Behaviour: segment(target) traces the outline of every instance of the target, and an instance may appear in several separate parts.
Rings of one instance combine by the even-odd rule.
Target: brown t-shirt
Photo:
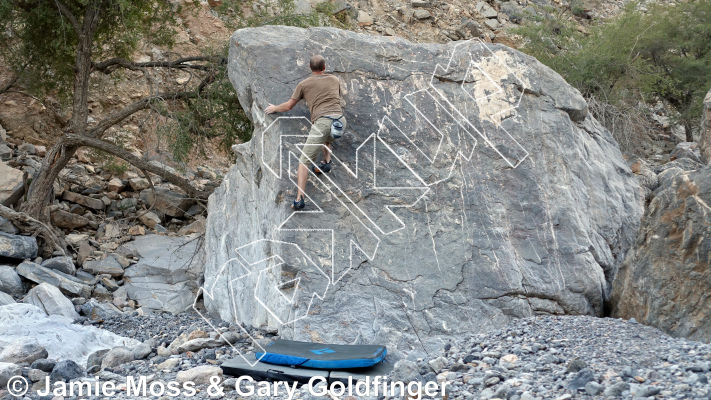
[[[312,75],[299,83],[291,97],[292,99],[297,100],[305,99],[309,108],[311,116],[311,122],[314,123],[318,118],[328,115],[334,115],[338,116],[342,115],[342,110],[340,102],[340,84],[337,76],[327,74]]]

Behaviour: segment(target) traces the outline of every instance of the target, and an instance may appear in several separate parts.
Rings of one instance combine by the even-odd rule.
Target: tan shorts
[[[303,152],[299,160],[300,164],[308,165],[312,163],[316,164],[316,159],[325,144],[333,142],[335,140],[331,136],[330,131],[333,120],[325,117],[321,117],[313,123],[307,139],[303,149]],[[346,119],[343,115],[339,120],[343,125],[343,129],[346,130]],[[338,115],[334,115],[333,118],[338,117]]]

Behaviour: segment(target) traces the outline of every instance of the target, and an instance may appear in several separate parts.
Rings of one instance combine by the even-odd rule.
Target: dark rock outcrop
[[[327,28],[264,27],[237,31],[232,37],[228,71],[242,106],[256,125],[252,141],[234,147],[238,160],[210,199],[206,237],[205,305],[216,317],[249,325],[278,327],[283,338],[387,345],[395,358],[415,356],[442,345],[445,336],[500,327],[512,318],[543,314],[601,314],[618,267],[635,238],[642,210],[641,191],[611,135],[588,114],[585,100],[557,74],[530,57],[506,47],[476,41],[444,45],[411,43],[399,38],[364,35]],[[309,76],[308,59],[319,52],[326,57],[327,69],[341,79],[348,132],[335,142],[333,170],[325,176],[310,175],[306,211],[293,213],[288,205],[295,195],[294,174],[300,144],[309,127],[307,107],[302,102],[283,118],[264,114],[264,107],[287,100],[299,81]]]
[[[702,159],[707,165],[711,163],[711,90],[705,95],[701,125],[701,133],[699,143],[699,148]]]
[[[657,327],[670,334],[707,342],[711,340],[711,166],[689,172],[673,163],[659,175],[659,186],[643,217],[639,236],[623,265],[615,282],[611,304],[613,316],[627,319],[634,318],[639,322]]]

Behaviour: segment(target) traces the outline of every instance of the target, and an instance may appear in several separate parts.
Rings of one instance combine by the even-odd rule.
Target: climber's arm
[[[276,112],[285,112],[290,110],[297,104],[299,100],[298,100],[291,98],[289,100],[283,103],[278,105],[274,105],[270,104],[269,105],[265,110],[266,113],[269,114]]]

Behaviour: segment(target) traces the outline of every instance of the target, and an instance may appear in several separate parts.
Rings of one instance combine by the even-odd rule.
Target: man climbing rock
[[[331,127],[335,120],[342,124],[344,130],[347,123],[342,110],[340,84],[336,76],[324,73],[325,69],[325,59],[320,55],[315,55],[310,60],[312,75],[299,83],[288,101],[278,105],[269,104],[265,111],[268,115],[275,112],[285,112],[291,110],[301,99],[305,99],[310,111],[312,126],[300,159],[297,174],[298,193],[296,199],[292,204],[292,208],[299,210],[304,208],[304,194],[307,181],[308,168],[310,164],[314,173],[328,173],[331,169],[331,143],[334,139],[331,133]],[[320,164],[315,163],[320,147],[325,158]]]

